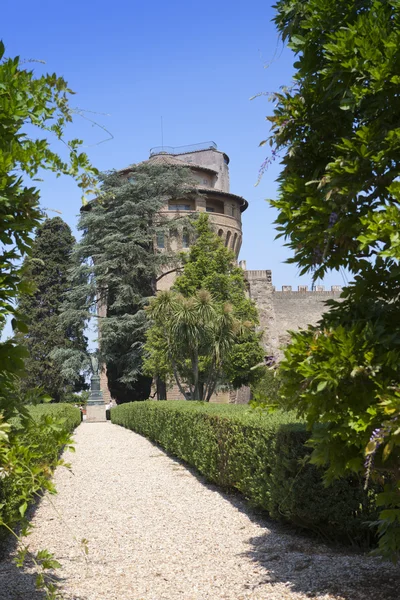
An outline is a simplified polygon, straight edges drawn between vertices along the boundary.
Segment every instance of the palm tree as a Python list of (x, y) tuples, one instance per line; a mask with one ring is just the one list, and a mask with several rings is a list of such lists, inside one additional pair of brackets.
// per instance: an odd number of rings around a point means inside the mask
[[(216, 388), (217, 383), (224, 378), (224, 362), (241, 331), (250, 324), (238, 321), (233, 315), (232, 307), (229, 303), (217, 304), (207, 290), (199, 290), (195, 295), (187, 298), (180, 294), (171, 291), (161, 292), (151, 302), (148, 308), (148, 314), (152, 321), (146, 346), (148, 364), (154, 368), (158, 361), (168, 365), (182, 394), (191, 399), (209, 401)], [(155, 348), (154, 340), (155, 336), (158, 341)], [(189, 388), (189, 393), (185, 390), (185, 386)]]

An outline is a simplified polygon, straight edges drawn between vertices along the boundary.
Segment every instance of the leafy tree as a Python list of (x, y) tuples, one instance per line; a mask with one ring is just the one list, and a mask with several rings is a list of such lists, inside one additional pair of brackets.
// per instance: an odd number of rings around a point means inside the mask
[[(211, 229), (207, 214), (201, 214), (194, 225), (197, 235), (196, 241), (191, 247), (188, 253), (181, 253), (182, 271), (174, 283), (173, 291), (188, 299), (193, 298), (201, 290), (206, 290), (211, 294), (215, 315), (222, 313), (229, 304), (232, 318), (238, 323), (245, 323), (249, 326), (240, 328), (229, 344), (229, 351), (225, 352), (224, 359), (218, 365), (212, 376), (213, 385), (212, 394), (217, 384), (225, 384), (237, 388), (250, 382), (258, 377), (258, 371), (251, 369), (262, 360), (264, 352), (260, 344), (260, 334), (255, 331), (259, 318), (254, 303), (246, 296), (246, 284), (242, 269), (236, 265), (234, 254), (224, 246), (221, 240)], [(171, 342), (167, 340), (165, 324), (156, 318), (148, 333), (146, 368), (149, 373), (162, 379), (175, 377), (169, 346)], [(212, 359), (205, 359), (204, 365), (199, 364), (199, 386), (198, 397), (209, 398), (202, 386), (209, 389), (210, 370), (214, 369)], [(182, 368), (180, 374), (180, 379), (186, 380), (189, 385), (193, 385), (198, 376), (190, 375)], [(150, 315), (157, 314), (151, 310)]]
[(328, 463), (328, 479), (353, 471), (367, 470), (367, 477), (376, 475), (386, 487), (378, 502), (385, 507), (379, 524), (381, 553), (396, 558), (400, 549), (400, 429), (397, 424), (400, 413), (400, 308), (399, 175), (400, 161), (400, 52), (400, 6), (398, 0), (339, 0), (335, 3), (313, 0), (302, 3), (292, 0), (279, 0), (275, 21), (282, 36), (297, 55), (293, 87), (276, 94), (270, 142), (276, 155), (284, 151), (278, 200), (272, 203), (280, 211), (277, 220), (279, 234), (286, 237), (302, 273), (314, 271), (314, 277), (323, 277), (327, 270), (345, 267), (353, 273), (353, 281), (344, 292), (342, 303), (333, 302), (317, 327), (294, 334), (282, 365), (285, 404), (307, 418), (310, 427), (321, 422), (327, 425), (314, 436), (313, 462)]
[[(18, 335), (17, 338), (28, 351), (29, 355), (25, 362), (26, 375), (21, 379), (21, 388), (24, 395), (33, 388), (39, 387), (56, 402), (64, 401), (71, 389), (70, 383), (63, 378), (59, 364), (50, 356), (55, 348), (78, 348), (85, 352), (86, 342), (83, 332), (72, 328), (66, 329), (60, 326), (59, 311), (68, 287), (68, 272), (71, 267), (71, 256), (75, 240), (68, 225), (59, 217), (46, 220), (38, 226), (30, 255), (25, 261), (23, 280), (34, 283), (35, 289), (31, 295), (22, 296), (18, 308), (28, 323), (29, 329), (27, 333)], [(79, 384), (84, 387), (84, 381)]]
[[(232, 304), (215, 302), (208, 290), (200, 290), (188, 298), (171, 291), (159, 293), (157, 297), (152, 299), (148, 308), (148, 313), (158, 333), (162, 331), (163, 348), (166, 356), (164, 358), (171, 366), (174, 377), (182, 394), (187, 397), (185, 386), (189, 386), (189, 397), (194, 400), (209, 401), (218, 383), (224, 376), (224, 365), (239, 333), (252, 324), (241, 322), (233, 316)], [(147, 343), (146, 348), (153, 362), (151, 345)], [(155, 350), (158, 354), (158, 345)]]
[[(23, 183), (33, 179), (40, 169), (47, 169), (58, 174), (68, 174), (75, 178), (82, 189), (92, 186), (95, 172), (84, 153), (80, 153), (80, 140), (67, 141), (63, 139), (66, 124), (72, 120), (72, 112), (68, 102), (70, 91), (66, 82), (54, 74), (35, 77), (33, 72), (21, 68), (19, 57), (9, 59), (4, 57), (4, 45), (0, 42), (0, 240), (0, 330), (7, 319), (11, 317), (13, 328), (26, 332), (26, 326), (20, 317), (15, 300), (31, 290), (31, 284), (21, 275), (21, 259), (30, 249), (32, 240), (30, 236), (42, 218), (39, 208), (39, 189)], [(15, 412), (18, 398), (14, 385), (19, 375), (23, 373), (25, 350), (13, 339), (0, 343), (0, 410), (6, 419)], [(51, 147), (51, 135), (65, 143), (69, 155), (67, 160), (63, 160)], [(40, 132), (41, 137), (35, 137), (35, 132)]]
[[(65, 127), (72, 119), (72, 112), (68, 100), (71, 92), (63, 79), (54, 74), (36, 77), (33, 72), (21, 67), (19, 57), (9, 58), (4, 57), (4, 46), (0, 41), (0, 331), (7, 319), (11, 319), (14, 330), (26, 333), (27, 328), (18, 311), (16, 300), (32, 290), (32, 283), (22, 277), (22, 259), (30, 252), (32, 241), (31, 235), (43, 217), (39, 208), (39, 190), (31, 183), (40, 169), (50, 170), (58, 175), (65, 174), (72, 176), (83, 190), (93, 187), (96, 171), (89, 163), (86, 154), (80, 152), (81, 141), (64, 139)], [(24, 374), (24, 360), (27, 352), (13, 339), (0, 343), (0, 470), (2, 474), (0, 485), (12, 472), (14, 485), (18, 495), (12, 499), (22, 519), (27, 507), (27, 503), (48, 480), (48, 466), (45, 461), (33, 466), (38, 453), (33, 440), (28, 445), (21, 435), (21, 431), (30, 432), (34, 430), (42, 438), (56, 436), (55, 431), (64, 426), (46, 417), (35, 428), (32, 424), (32, 418), (18, 389), (19, 377)], [(65, 160), (53, 150), (52, 136), (64, 143), (63, 148), (69, 154)], [(46, 551), (40, 551), (33, 560), (43, 565), (43, 555), (47, 557), (47, 564), (53, 566), (55, 562)], [(9, 518), (1, 516), (0, 527), (11, 531)], [(68, 444), (71, 440), (64, 434), (63, 443)], [(41, 574), (40, 582), (46, 587)], [(47, 587), (49, 597), (53, 591)], [(9, 419), (18, 415), (18, 419)]]
[[(84, 233), (75, 251), (75, 266), (72, 272), (72, 285), (64, 306), (62, 319), (65, 325), (79, 327), (98, 317), (100, 353), (107, 370), (108, 384), (111, 393), (118, 403), (149, 398), (151, 379), (142, 374), (142, 351), (147, 323), (144, 308), (149, 298), (155, 294), (157, 279), (161, 278), (163, 272), (175, 268), (178, 257), (167, 248), (157, 249), (157, 238), (162, 234), (167, 240), (176, 235), (177, 230), (188, 224), (187, 218), (172, 218), (168, 212), (161, 212), (170, 198), (183, 198), (195, 193), (191, 185), (190, 173), (186, 169), (142, 163), (129, 169), (129, 173), (112, 172), (101, 176), (102, 186), (101, 194), (96, 201), (91, 202), (82, 213), (78, 227)], [(71, 370), (80, 366), (76, 353), (68, 352), (64, 354), (64, 367)]]

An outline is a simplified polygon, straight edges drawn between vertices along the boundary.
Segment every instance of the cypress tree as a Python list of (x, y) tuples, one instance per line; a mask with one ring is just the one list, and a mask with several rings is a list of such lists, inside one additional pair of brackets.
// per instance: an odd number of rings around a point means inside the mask
[(18, 333), (17, 338), (28, 350), (29, 356), (26, 360), (26, 374), (21, 381), (22, 391), (27, 392), (39, 386), (56, 402), (63, 401), (71, 390), (70, 382), (65, 380), (58, 362), (51, 355), (56, 348), (85, 348), (85, 339), (82, 332), (74, 328), (61, 326), (59, 313), (68, 285), (68, 272), (71, 266), (71, 257), (75, 240), (68, 225), (59, 217), (46, 219), (37, 229), (30, 256), (24, 263), (24, 279), (34, 282), (35, 290), (31, 295), (24, 295), (19, 302), (19, 311), (28, 320), (29, 330), (26, 334)]

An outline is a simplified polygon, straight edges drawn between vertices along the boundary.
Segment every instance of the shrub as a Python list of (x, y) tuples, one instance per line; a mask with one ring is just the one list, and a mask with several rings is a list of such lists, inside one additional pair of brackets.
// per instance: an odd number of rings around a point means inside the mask
[(263, 373), (259, 380), (251, 386), (252, 395), (255, 402), (259, 405), (272, 405), (277, 402), (282, 382), (280, 374), (278, 370), (265, 368)]
[(331, 540), (350, 541), (363, 547), (370, 543), (370, 528), (365, 522), (376, 518), (373, 491), (364, 492), (362, 482), (358, 477), (342, 479), (327, 488), (322, 483), (323, 471), (305, 461), (311, 451), (304, 445), (309, 436), (305, 426), (290, 413), (276, 412), (270, 414), (244, 406), (206, 404), (198, 402), (176, 401), (160, 402), (146, 401), (118, 406), (111, 410), (111, 421), (133, 430), (160, 444), (165, 450), (189, 463), (210, 480), (226, 488), (239, 490), (256, 506), (266, 510), (274, 518), (286, 521), (317, 532)]
[(44, 487), (54, 492), (49, 478), (58, 461), (60, 453), (63, 447), (70, 443), (70, 433), (81, 421), (80, 409), (64, 404), (44, 404), (28, 407), (28, 418), (24, 418), (23, 422), (18, 418), (11, 419), (9, 423), (11, 427), (7, 442), (3, 444), (0, 465), (0, 540), (6, 533), (5, 524), (9, 527), (13, 527), (19, 522), (23, 521), (29, 503), (36, 499)]

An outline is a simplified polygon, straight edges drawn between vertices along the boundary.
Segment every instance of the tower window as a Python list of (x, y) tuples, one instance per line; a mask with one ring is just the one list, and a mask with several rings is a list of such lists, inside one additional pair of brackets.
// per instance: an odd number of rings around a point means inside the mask
[(229, 248), (229, 245), (231, 236), (231, 232), (229, 231), (228, 231), (225, 242), (225, 246)]
[(169, 204), (168, 209), (171, 211), (187, 211), (191, 210), (191, 206), (187, 204)]
[(189, 248), (189, 234), (185, 231), (184, 230), (182, 237), (182, 247), (185, 248)]
[(231, 247), (234, 252), (235, 250), (237, 239), (237, 233), (235, 233), (233, 237), (232, 245)]
[(163, 232), (158, 232), (157, 235), (157, 247), (161, 249), (165, 248), (165, 236)]
[(215, 212), (215, 209), (211, 207), (207, 207), (206, 210), (206, 212), (213, 213)]

